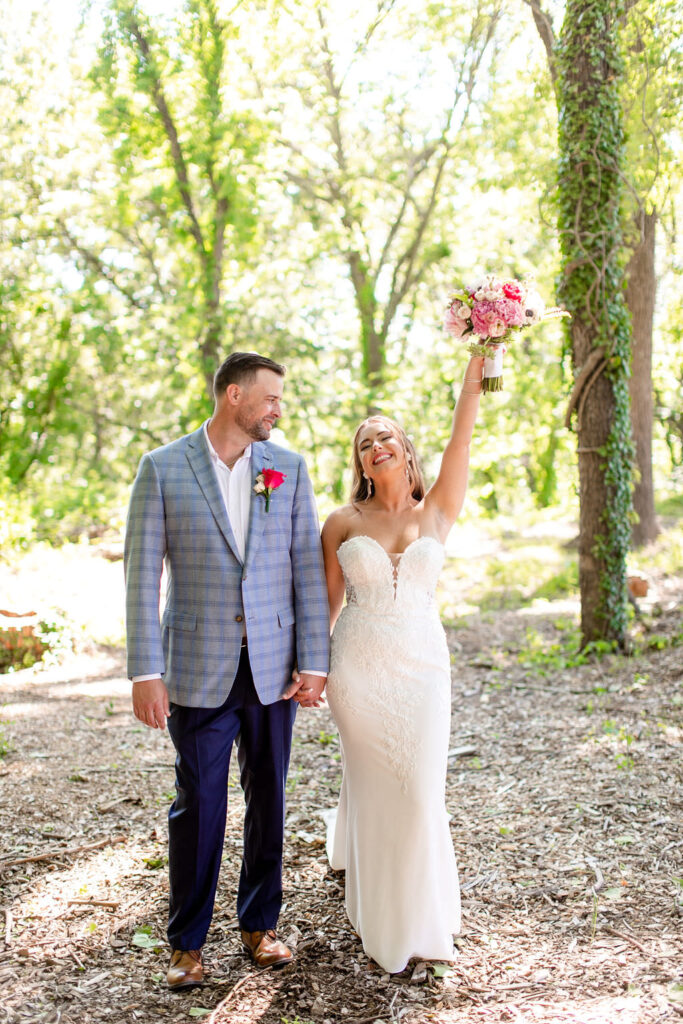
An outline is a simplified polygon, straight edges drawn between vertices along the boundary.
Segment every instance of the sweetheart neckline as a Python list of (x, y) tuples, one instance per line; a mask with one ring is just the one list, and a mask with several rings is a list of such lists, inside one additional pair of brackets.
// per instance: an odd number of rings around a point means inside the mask
[(395, 562), (390, 555), (376, 539), (363, 533), (346, 539), (337, 549), (337, 556), (344, 545), (359, 539), (368, 541), (384, 555), (384, 562), (389, 572), (393, 589), (393, 600), (395, 605), (398, 598), (399, 581), (403, 575), (401, 571), (404, 566), (404, 556), (416, 545), (422, 541), (431, 541), (444, 551), (444, 545), (435, 538), (425, 535), (418, 537), (408, 545), (402, 553), (395, 553), (400, 556)]
[(381, 551), (385, 554), (391, 564), (391, 555), (402, 557), (415, 545), (421, 541), (430, 540), (444, 550), (444, 545), (435, 538), (428, 535), (423, 535), (408, 544), (403, 552), (389, 552), (374, 538), (368, 535), (362, 534), (352, 536), (348, 538), (340, 544), (337, 550), (338, 552), (345, 545), (354, 540), (360, 539), (364, 539), (368, 540), (372, 543)]

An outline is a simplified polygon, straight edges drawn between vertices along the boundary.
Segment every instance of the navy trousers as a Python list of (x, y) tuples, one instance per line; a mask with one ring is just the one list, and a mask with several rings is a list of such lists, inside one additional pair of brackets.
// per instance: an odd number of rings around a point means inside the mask
[(282, 860), (285, 806), (285, 786), (291, 748), (292, 730), (297, 707), (296, 702), (279, 700), (269, 705), (261, 704), (254, 688), (246, 646), (230, 693), (224, 704), (217, 708), (191, 708), (173, 704), (167, 726), (176, 749), (176, 797), (169, 811), (169, 863), (170, 885), (168, 938), (172, 949), (199, 949), (204, 943), (211, 921), (224, 841), (227, 808), (228, 776), (232, 745), (237, 741), (241, 783), (245, 795), (244, 848), (237, 900), (237, 915), (241, 927), (248, 931), (275, 928), (282, 901)]

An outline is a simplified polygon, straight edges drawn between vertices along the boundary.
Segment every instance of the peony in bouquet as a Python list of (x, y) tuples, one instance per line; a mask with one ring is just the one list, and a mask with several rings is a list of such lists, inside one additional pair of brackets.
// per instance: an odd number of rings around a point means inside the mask
[(505, 341), (509, 340), (513, 332), (523, 330), (542, 321), (568, 315), (566, 311), (556, 307), (547, 310), (535, 287), (533, 279), (528, 277), (522, 281), (500, 278), (489, 274), (470, 287), (458, 289), (452, 296), (444, 320), (445, 329), (455, 338), (463, 338), (470, 334), (475, 335), (481, 340), (468, 346), (472, 354), (486, 356), (481, 391), (488, 392), (502, 390), (502, 372), (503, 356), (506, 350)]

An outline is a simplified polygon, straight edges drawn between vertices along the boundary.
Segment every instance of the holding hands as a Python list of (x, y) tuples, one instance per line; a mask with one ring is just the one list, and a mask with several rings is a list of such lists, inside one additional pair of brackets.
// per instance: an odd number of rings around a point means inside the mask
[(287, 700), (292, 699), (302, 707), (319, 707), (325, 704), (323, 693), (326, 682), (326, 677), (305, 673), (300, 673), (295, 668), (292, 673), (292, 683), (288, 686), (283, 695), (283, 699)]

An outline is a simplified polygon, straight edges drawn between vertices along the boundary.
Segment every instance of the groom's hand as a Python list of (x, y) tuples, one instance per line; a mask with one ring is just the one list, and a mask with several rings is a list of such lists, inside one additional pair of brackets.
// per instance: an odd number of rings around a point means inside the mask
[(168, 693), (161, 677), (157, 677), (132, 683), (132, 690), (133, 708), (135, 717), (150, 728), (165, 729), (166, 719), (170, 714)]
[(292, 683), (288, 686), (283, 695), (283, 699), (293, 699), (303, 707), (320, 707), (324, 702), (322, 695), (326, 682), (326, 677), (304, 673), (300, 673), (295, 669), (292, 674)]

